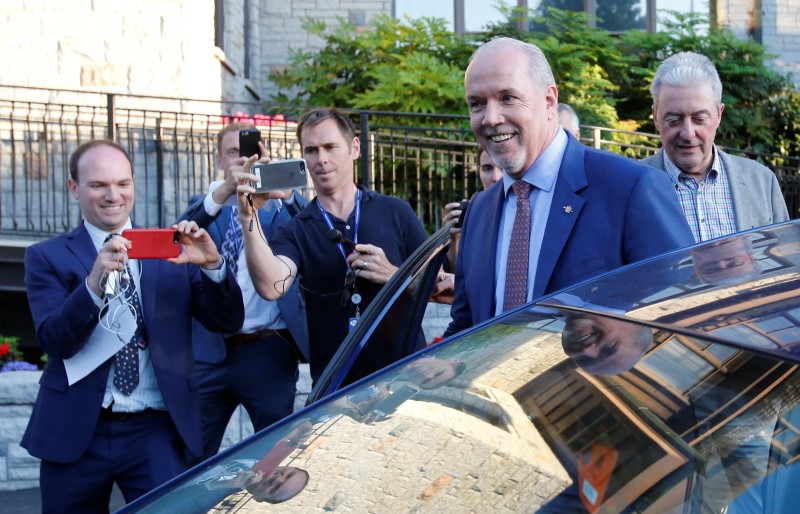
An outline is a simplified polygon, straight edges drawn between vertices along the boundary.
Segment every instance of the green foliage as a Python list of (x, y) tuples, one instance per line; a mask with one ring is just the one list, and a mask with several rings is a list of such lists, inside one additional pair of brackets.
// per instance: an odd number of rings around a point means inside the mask
[(325, 41), (323, 49), (317, 52), (294, 52), (291, 67), (270, 77), (284, 92), (271, 98), (273, 102), (401, 112), (466, 114), (463, 98), (463, 72), (472, 50), (467, 40), (448, 31), (443, 20), (431, 18), (397, 20), (385, 15), (372, 20), (371, 30), (359, 33), (352, 24), (340, 19), (340, 25), (329, 31), (324, 21), (306, 20), (304, 28)]
[[(559, 90), (559, 101), (569, 103), (577, 112), (583, 124), (615, 127), (619, 118), (614, 107), (616, 103), (614, 96), (617, 86), (610, 80), (603, 63), (618, 60), (624, 62), (625, 58), (616, 49), (612, 35), (608, 31), (589, 27), (587, 13), (547, 8), (545, 16), (528, 17), (523, 9), (515, 8), (509, 12), (511, 22), (488, 27), (489, 37), (503, 35), (519, 38), (539, 46), (548, 58)], [(519, 31), (512, 28), (521, 21), (526, 25), (532, 24), (541, 30), (535, 32)]]
[[(463, 72), (476, 45), (497, 36), (515, 37), (539, 45), (550, 61), (559, 89), (559, 100), (573, 105), (583, 124), (653, 132), (649, 86), (659, 64), (672, 53), (689, 50), (705, 54), (715, 63), (722, 79), (725, 110), (716, 141), (723, 146), (764, 153), (800, 154), (800, 97), (787, 78), (767, 67), (768, 56), (760, 44), (738, 39), (729, 30), (710, 25), (707, 16), (663, 11), (660, 21), (662, 30), (653, 34), (634, 29), (618, 33), (590, 26), (589, 19), (574, 0), (551, 0), (533, 11), (501, 2), (497, 5), (507, 21), (488, 25), (482, 33), (461, 36), (448, 32), (444, 20), (429, 18), (397, 20), (385, 15), (374, 19), (369, 30), (359, 32), (343, 19), (331, 30), (322, 21), (306, 20), (305, 29), (325, 42), (320, 52), (294, 52), (290, 68), (270, 77), (282, 90), (271, 102), (417, 113), (466, 114), (463, 96)], [(598, 27), (615, 27), (619, 20), (639, 20), (638, 3), (633, 1), (623, 10), (598, 12), (610, 20), (597, 20)], [(635, 136), (613, 136), (618, 140), (632, 140)], [(555, 10), (554, 5), (577, 10)]]

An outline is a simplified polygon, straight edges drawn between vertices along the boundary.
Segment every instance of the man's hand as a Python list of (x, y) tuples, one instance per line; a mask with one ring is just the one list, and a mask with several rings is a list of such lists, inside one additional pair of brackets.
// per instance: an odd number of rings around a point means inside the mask
[[(211, 193), (216, 203), (223, 204), (232, 195), (240, 192), (239, 185), (245, 185), (249, 186), (251, 182), (255, 182), (259, 178), (249, 172), (256, 162), (267, 164), (273, 160), (268, 156), (263, 143), (259, 142), (258, 146), (262, 156), (259, 160), (258, 154), (254, 155), (249, 158), (239, 157), (229, 169), (225, 170), (225, 181), (216, 189)], [(258, 203), (254, 202), (255, 208), (259, 209), (271, 198), (285, 198), (282, 196), (267, 197), (259, 194)], [(245, 204), (245, 209), (249, 210), (249, 204)], [(242, 206), (241, 201), (239, 205), (241, 212)], [(255, 192), (255, 188), (250, 190)], [(291, 194), (291, 190), (287, 191)]]
[(105, 287), (109, 276), (111, 272), (124, 270), (127, 264), (128, 260), (127, 250), (131, 247), (131, 242), (119, 235), (115, 235), (103, 244), (99, 251), (87, 280), (88, 285), (95, 294), (100, 297), (104, 296)]
[(459, 234), (462, 228), (454, 226), (461, 215), (462, 211), (460, 202), (445, 204), (442, 222), (443, 225), (449, 225), (450, 229), (449, 230), (450, 235)]
[(205, 269), (218, 269), (221, 265), (223, 260), (218, 251), (215, 244), (205, 229), (202, 229), (193, 221), (184, 220), (171, 227), (179, 233), (179, 242), (182, 248), (181, 254), (177, 258), (166, 259), (170, 262), (177, 264), (181, 264), (190, 263), (198, 265)]
[[(236, 170), (236, 190), (239, 194), (239, 215), (242, 226), (246, 226), (245, 224), (249, 219), (251, 207), (256, 210), (260, 209), (265, 203), (271, 199), (279, 199), (288, 198), (286, 191), (274, 191), (261, 193), (257, 193), (253, 185), (259, 178), (250, 172), (251, 168), (257, 157), (256, 155), (247, 160), (241, 168)], [(258, 161), (264, 163), (268, 163), (272, 160), (267, 155), (266, 149), (260, 141), (259, 146), (263, 157)], [(291, 194), (291, 189), (287, 191)]]
[(454, 297), (454, 274), (441, 271), (439, 272), (430, 297), (430, 301), (452, 305)]
[(313, 426), (310, 420), (306, 418), (297, 423), (289, 433), (284, 438), (290, 446), (297, 447), (308, 437), (313, 429)]
[(379, 284), (386, 283), (394, 274), (398, 268), (391, 264), (386, 257), (384, 251), (380, 248), (376, 246), (367, 244), (357, 244), (354, 251), (347, 258), (348, 265), (355, 271), (358, 276)]

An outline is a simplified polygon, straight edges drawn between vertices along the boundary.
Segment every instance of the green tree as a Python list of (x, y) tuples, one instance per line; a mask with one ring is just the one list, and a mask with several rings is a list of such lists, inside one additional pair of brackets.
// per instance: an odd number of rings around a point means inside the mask
[[(421, 113), (467, 114), (463, 94), (463, 72), (476, 45), (502, 34), (538, 44), (550, 61), (560, 91), (560, 101), (572, 104), (584, 124), (652, 132), (650, 83), (659, 64), (667, 57), (679, 51), (691, 50), (707, 55), (716, 65), (724, 85), (723, 98), (726, 108), (716, 142), (724, 146), (754, 152), (800, 154), (800, 97), (787, 78), (766, 66), (770, 58), (759, 43), (737, 39), (730, 30), (710, 25), (706, 16), (665, 11), (660, 14), (662, 30), (653, 34), (631, 29), (616, 35), (602, 28), (589, 27), (589, 17), (581, 11), (561, 10), (549, 7), (542, 11), (510, 6), (502, 1), (496, 6), (506, 15), (506, 22), (489, 24), (483, 32), (462, 37), (449, 31), (444, 20), (429, 18), (396, 20), (388, 16), (376, 17), (367, 31), (360, 32), (344, 20), (331, 30), (322, 21), (306, 20), (304, 28), (325, 41), (320, 51), (293, 53), (291, 67), (270, 77), (282, 91), (269, 100), (276, 103)], [(632, 19), (639, 15), (630, 2), (616, 2), (619, 12)], [(570, 8), (572, 0), (547, 0)], [(518, 26), (535, 26), (535, 31), (520, 31)]]
[[(762, 45), (737, 38), (730, 30), (710, 25), (707, 16), (664, 11), (660, 20), (663, 30), (656, 34), (646, 34), (630, 30), (619, 37), (618, 46), (622, 52), (633, 57), (635, 64), (626, 70), (612, 68), (611, 80), (620, 86), (620, 96), (624, 99), (617, 103), (621, 117), (639, 120), (645, 131), (654, 131), (651, 114), (652, 100), (649, 88), (657, 68), (666, 57), (682, 51), (694, 51), (708, 56), (717, 67), (723, 86), (723, 102), (726, 106), (717, 136), (718, 144), (747, 151), (777, 153), (782, 146), (796, 153), (799, 147), (782, 133), (785, 128), (776, 127), (776, 120), (782, 118), (796, 118), (800, 108), (788, 78), (766, 66), (769, 56)], [(778, 115), (776, 106), (786, 110), (787, 117)]]
[(467, 114), (463, 96), (463, 71), (473, 50), (468, 40), (449, 31), (443, 19), (427, 18), (398, 20), (386, 15), (373, 19), (370, 30), (358, 33), (353, 25), (340, 18), (338, 27), (330, 30), (324, 22), (309, 19), (304, 22), (305, 29), (324, 40), (326, 45), (319, 51), (294, 52), (291, 66), (283, 72), (273, 74), (270, 78), (281, 88), (281, 92), (271, 98), (272, 102), (319, 106), (334, 105), (343, 108), (350, 108), (424, 113)]
[[(610, 32), (588, 26), (588, 14), (581, 11), (570, 11), (548, 8), (545, 16), (535, 16), (535, 11), (502, 6), (508, 21), (487, 27), (486, 40), (499, 36), (514, 37), (538, 45), (548, 58), (559, 90), (559, 101), (568, 103), (575, 109), (583, 124), (616, 127), (619, 119), (615, 105), (617, 101), (614, 94), (618, 87), (610, 80), (605, 66), (618, 62), (617, 67), (625, 67), (627, 59), (620, 53)], [(539, 27), (539, 31), (520, 31), (515, 28), (519, 21)]]

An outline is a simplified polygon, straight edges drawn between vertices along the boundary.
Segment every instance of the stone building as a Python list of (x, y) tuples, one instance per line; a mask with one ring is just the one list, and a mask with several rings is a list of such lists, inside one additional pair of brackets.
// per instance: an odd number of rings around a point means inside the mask
[(731, 29), (739, 37), (752, 40), (764, 45), (769, 53), (775, 56), (773, 63), (775, 68), (784, 73), (791, 74), (795, 84), (800, 84), (800, 0), (718, 0), (713, 3), (716, 9), (713, 13), (720, 24)]
[(0, 42), (0, 84), (44, 88), (233, 102), (260, 102), (273, 90), (268, 81), (269, 72), (288, 64), (291, 48), (308, 49), (323, 43), (303, 31), (302, 19), (306, 17), (333, 23), (340, 17), (365, 26), (374, 15), (391, 11), (391, 0), (131, 0), (124, 2), (106, 2), (98, 0), (30, 0), (18, 1), (2, 0), (3, 12), (0, 16), (0, 31), (5, 35)]
[[(303, 31), (302, 20), (309, 17), (335, 27), (339, 19), (349, 20), (359, 30), (380, 14), (423, 16), (444, 15), (455, 31), (475, 30), (482, 20), (497, 19), (496, 9), (483, 3), (453, 0), (437, 3), (434, 11), (429, 3), (416, 0), (131, 0), (124, 2), (106, 2), (99, 0), (19, 0), (2, 0), (0, 55), (0, 84), (34, 87), (233, 102), (260, 102), (276, 91), (268, 74), (289, 64), (291, 49), (304, 50), (320, 47), (324, 41)], [(733, 0), (683, 3), (646, 0), (640, 4), (642, 29), (656, 27), (655, 16), (659, 9), (699, 10), (710, 4), (710, 15), (742, 37), (761, 42), (776, 56), (775, 65), (784, 71), (797, 71), (800, 66), (800, 2), (796, 0)], [(545, 3), (539, 0), (518, 0), (516, 4), (534, 9)], [(583, 2), (588, 13), (598, 13), (597, 1)], [(209, 104), (203, 110), (218, 108)]]

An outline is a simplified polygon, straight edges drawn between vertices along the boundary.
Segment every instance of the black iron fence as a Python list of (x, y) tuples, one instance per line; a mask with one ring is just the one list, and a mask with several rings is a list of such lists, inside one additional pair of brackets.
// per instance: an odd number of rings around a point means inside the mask
[[(79, 223), (80, 213), (67, 188), (69, 154), (81, 143), (94, 138), (112, 138), (128, 149), (133, 161), (138, 196), (132, 218), (142, 226), (167, 226), (177, 218), (192, 195), (206, 191), (209, 183), (216, 178), (215, 137), (219, 129), (234, 118), (248, 120), (260, 128), (272, 158), (300, 157), (293, 120), (302, 107), (253, 104), (230, 105), (220, 102), (0, 86), (0, 236), (40, 239), (71, 229)], [(469, 196), (480, 187), (476, 163), (476, 146), (467, 117), (367, 111), (349, 111), (359, 128), (362, 150), (355, 180), (383, 193), (407, 199), (430, 231), (439, 227), (443, 204)], [(583, 127), (584, 143), (638, 158), (652, 154), (659, 145), (656, 135), (594, 127)], [(800, 160), (794, 156), (755, 156), (772, 167), (780, 178), (792, 216), (800, 216), (800, 181), (797, 176)]]

